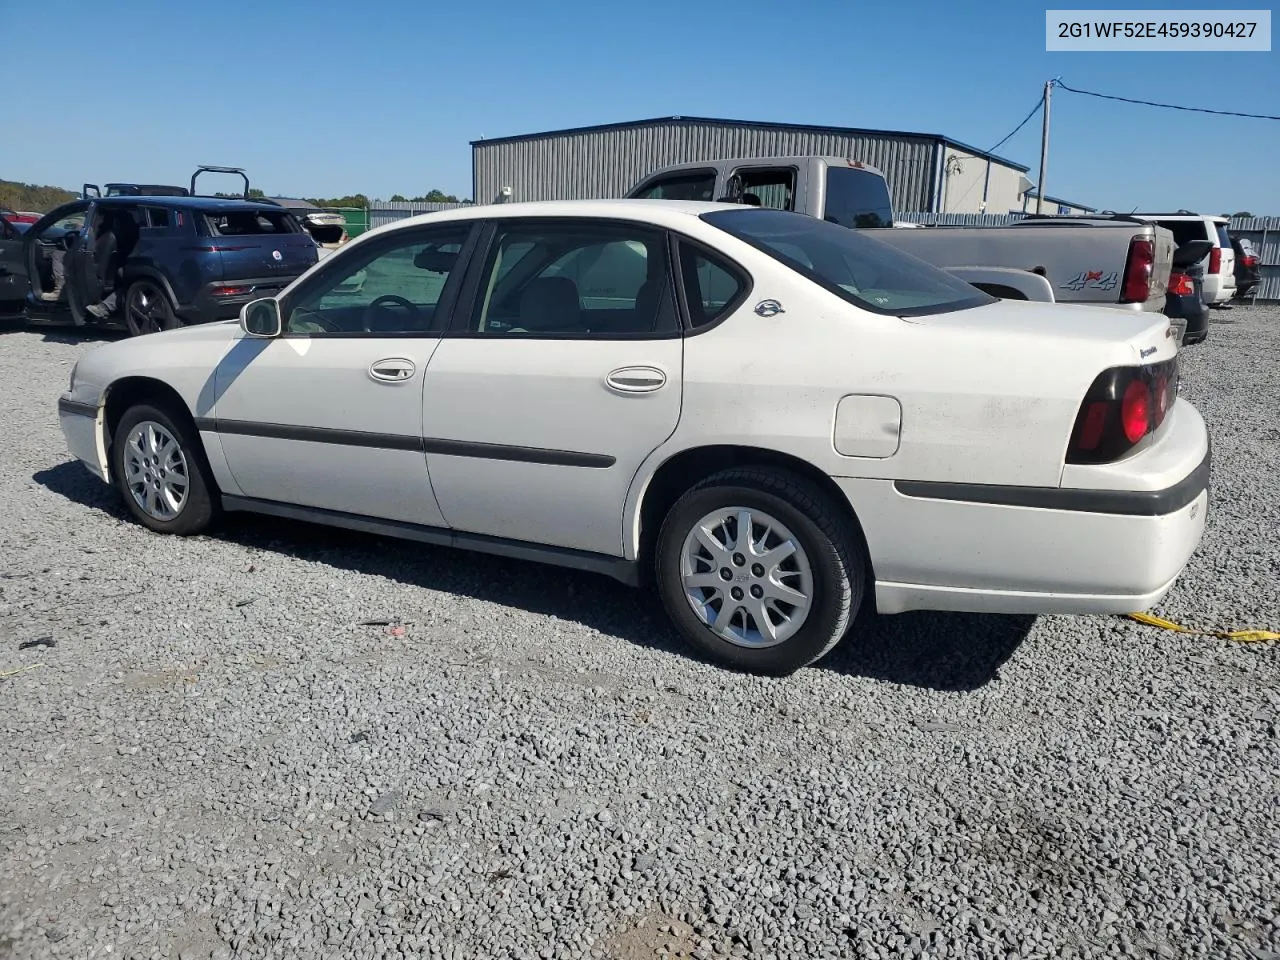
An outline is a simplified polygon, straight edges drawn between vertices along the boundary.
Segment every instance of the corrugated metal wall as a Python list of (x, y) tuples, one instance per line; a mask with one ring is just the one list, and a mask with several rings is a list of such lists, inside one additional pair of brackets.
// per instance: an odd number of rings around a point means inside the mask
[(468, 206), (468, 204), (458, 203), (401, 201), (388, 201), (374, 200), (368, 211), (370, 228), (375, 228), (411, 216)]
[(671, 164), (740, 156), (749, 157), (811, 154), (852, 157), (882, 169), (890, 185), (895, 209), (930, 209), (936, 141), (923, 138), (898, 138), (736, 124), (715, 124), (696, 121), (669, 120), (647, 125), (582, 131), (473, 145), (473, 161), (476, 203), (493, 203), (503, 186), (512, 187), (512, 201), (619, 197), (652, 171)]

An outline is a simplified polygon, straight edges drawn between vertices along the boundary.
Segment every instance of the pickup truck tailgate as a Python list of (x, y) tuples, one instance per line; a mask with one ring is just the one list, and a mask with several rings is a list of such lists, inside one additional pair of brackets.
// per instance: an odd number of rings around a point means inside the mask
[[(996, 267), (1041, 274), (1049, 284), (1056, 302), (1116, 307), (1128, 310), (1158, 313), (1164, 308), (1174, 249), (1173, 233), (1163, 228), (1129, 222), (1090, 223), (1070, 222), (1065, 219), (1060, 223), (1025, 222), (1003, 226), (977, 227), (942, 227), (910, 230), (878, 229), (864, 232), (949, 271), (978, 267)], [(1146, 239), (1150, 244), (1150, 268), (1146, 299), (1138, 303), (1123, 299), (1131, 257), (1141, 256), (1133, 241)]]

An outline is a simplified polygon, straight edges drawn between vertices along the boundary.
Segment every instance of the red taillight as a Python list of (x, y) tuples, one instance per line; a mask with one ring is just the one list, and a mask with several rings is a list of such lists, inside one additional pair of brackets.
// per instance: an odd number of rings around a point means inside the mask
[(1150, 295), (1150, 287), (1154, 262), (1154, 246), (1151, 239), (1143, 237), (1135, 237), (1131, 242), (1126, 264), (1121, 298), (1121, 302), (1145, 302)]
[(232, 296), (245, 295), (251, 292), (252, 288), (248, 286), (239, 286), (221, 285), (213, 288), (214, 295), (219, 296)]
[(1243, 265), (1247, 267), (1253, 267), (1257, 265), (1259, 259), (1255, 256), (1247, 255), (1243, 259)]
[(1132, 380), (1125, 390), (1121, 405), (1121, 420), (1125, 436), (1131, 444), (1135, 443), (1145, 435), (1151, 424), (1150, 391), (1147, 385), (1140, 380)]
[(1092, 451), (1097, 449), (1102, 440), (1108, 413), (1108, 405), (1103, 402), (1094, 402), (1087, 405), (1077, 444), (1080, 449)]
[(1181, 273), (1171, 273), (1168, 291), (1169, 293), (1176, 296), (1186, 296), (1194, 294), (1195, 290), (1194, 283), (1192, 279), (1189, 275)]
[(1210, 251), (1208, 266), (1208, 273), (1215, 274), (1219, 273), (1221, 269), (1222, 251), (1221, 247), (1215, 247)]
[(1066, 458), (1068, 463), (1099, 463), (1113, 461), (1125, 455), (1162, 425), (1176, 402), (1178, 383), (1177, 357), (1149, 366), (1116, 367), (1106, 370), (1095, 379), (1081, 404), (1070, 439)]

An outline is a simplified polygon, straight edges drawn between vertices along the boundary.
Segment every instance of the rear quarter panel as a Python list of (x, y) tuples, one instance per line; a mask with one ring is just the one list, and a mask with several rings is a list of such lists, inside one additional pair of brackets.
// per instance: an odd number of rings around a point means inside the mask
[[(719, 325), (685, 338), (685, 391), (681, 419), (673, 436), (655, 455), (659, 463), (680, 450), (707, 444), (737, 444), (772, 449), (804, 459), (832, 476), (941, 480), (999, 484), (1058, 485), (1065, 449), (1082, 398), (1096, 375), (1108, 365), (1138, 362), (1135, 348), (1120, 339), (1105, 340), (1097, 333), (1111, 318), (1080, 314), (1080, 330), (1073, 321), (1077, 312), (1060, 306), (1004, 302), (974, 309), (1009, 313), (988, 329), (875, 314), (860, 310), (805, 280), (753, 249), (723, 236), (718, 243), (752, 272), (756, 283), (745, 303)], [(841, 398), (852, 395), (894, 397), (901, 406), (900, 443), (891, 457), (857, 457), (838, 454), (833, 441), (835, 413)], [(764, 299), (778, 299), (786, 312), (764, 318), (753, 307)], [(1052, 319), (1018, 313), (1019, 308), (1051, 312)]]

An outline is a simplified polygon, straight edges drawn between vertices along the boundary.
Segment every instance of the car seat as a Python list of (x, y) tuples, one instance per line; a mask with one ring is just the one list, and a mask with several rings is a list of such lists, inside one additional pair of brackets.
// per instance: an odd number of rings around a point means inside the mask
[(543, 277), (530, 281), (520, 297), (518, 325), (510, 328), (509, 332), (582, 332), (581, 321), (581, 305), (577, 285), (568, 277)]

